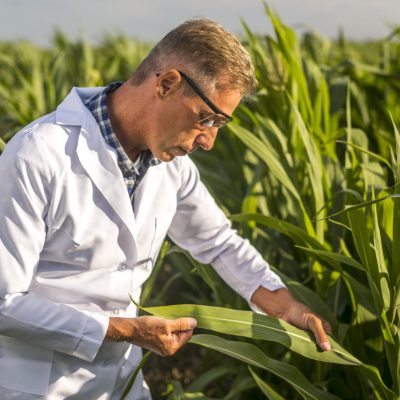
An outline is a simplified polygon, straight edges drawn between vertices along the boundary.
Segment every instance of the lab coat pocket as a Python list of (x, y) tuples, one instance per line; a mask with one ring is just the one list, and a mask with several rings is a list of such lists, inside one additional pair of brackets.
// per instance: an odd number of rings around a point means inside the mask
[(143, 248), (143, 252), (141, 253), (141, 257), (138, 259), (137, 266), (143, 268), (147, 271), (151, 272), (159, 252), (161, 246), (166, 235), (171, 222), (174, 215), (174, 211), (170, 213), (161, 215), (161, 216), (154, 217), (151, 219), (151, 223), (148, 224), (146, 228), (141, 234), (139, 238), (140, 247)]
[(132, 291), (133, 291), (140, 287), (147, 279), (151, 273), (158, 255), (161, 246), (169, 228), (175, 212), (171, 212), (171, 213), (160, 216), (149, 218), (149, 223), (144, 230), (141, 231), (138, 236), (139, 249), (139, 256), (135, 265), (132, 284)]
[[(109, 227), (102, 229), (93, 226), (90, 230), (85, 227), (78, 229), (67, 229), (66, 227), (54, 228), (49, 228), (44, 248), (41, 255), (41, 259), (66, 264), (77, 267), (80, 269), (99, 269), (109, 265), (118, 264), (122, 252), (116, 244), (118, 241), (117, 227), (111, 224)], [(113, 246), (114, 251), (110, 251), (110, 246)]]
[(4, 336), (0, 336), (0, 386), (18, 392), (22, 392), (37, 395), (46, 395), (48, 390), (49, 380), (52, 362), (53, 352), (54, 351), (33, 346), (24, 341)]
[(152, 261), (153, 265), (157, 258), (159, 251), (166, 236), (175, 212), (170, 213), (162, 215), (155, 218), (154, 234), (153, 239), (151, 244), (149, 257)]

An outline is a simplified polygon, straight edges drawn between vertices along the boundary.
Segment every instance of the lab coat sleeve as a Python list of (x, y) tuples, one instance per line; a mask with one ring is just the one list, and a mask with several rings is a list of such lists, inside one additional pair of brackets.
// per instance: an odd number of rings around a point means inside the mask
[(62, 304), (57, 304), (35, 293), (30, 292), (30, 285), (35, 273), (45, 241), (47, 228), (45, 221), (48, 206), (51, 201), (52, 188), (55, 183), (50, 154), (39, 136), (29, 131), (17, 135), (10, 141), (0, 158), (0, 305), (0, 334), (20, 339), (39, 347), (47, 348), (75, 356), (88, 361), (93, 360), (104, 338), (108, 325), (108, 317), (81, 311)]
[(181, 247), (189, 251), (197, 261), (207, 264), (211, 263), (219, 275), (238, 293), (246, 299), (254, 311), (259, 311), (251, 301), (252, 296), (257, 288), (261, 286), (273, 291), (285, 286), (279, 277), (270, 268), (268, 264), (254, 247), (247, 240), (242, 238), (231, 228), (231, 224), (210, 194), (200, 179), (198, 170), (192, 161), (187, 157), (183, 157), (181, 163), (181, 170), (182, 184), (178, 196), (177, 210), (168, 233), (171, 239)]

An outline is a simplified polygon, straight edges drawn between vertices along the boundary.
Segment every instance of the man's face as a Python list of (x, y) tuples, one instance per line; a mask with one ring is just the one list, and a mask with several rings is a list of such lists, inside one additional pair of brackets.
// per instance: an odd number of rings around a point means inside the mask
[[(147, 144), (154, 157), (162, 161), (171, 161), (177, 156), (182, 156), (195, 151), (200, 147), (208, 151), (213, 147), (219, 127), (206, 127), (199, 122), (215, 113), (205, 101), (196, 94), (189, 96), (185, 95), (190, 88), (185, 88), (187, 82), (178, 75), (166, 76), (164, 82), (162, 74), (160, 77), (161, 81), (158, 81), (158, 92), (161, 96), (151, 131), (147, 138)], [(216, 89), (208, 98), (217, 108), (227, 115), (231, 115), (241, 100), (241, 94), (239, 90), (223, 91)]]

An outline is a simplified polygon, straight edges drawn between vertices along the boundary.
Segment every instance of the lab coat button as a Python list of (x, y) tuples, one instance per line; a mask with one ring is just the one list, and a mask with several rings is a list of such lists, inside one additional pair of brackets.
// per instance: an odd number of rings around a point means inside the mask
[(120, 265), (119, 263), (118, 270), (118, 271), (122, 271), (121, 272), (126, 270), (127, 268), (126, 264), (122, 263)]
[(103, 364), (106, 366), (110, 365), (112, 362), (112, 360), (108, 359), (107, 359), (103, 361)]
[(114, 315), (118, 315), (120, 311), (118, 308), (114, 308), (112, 311), (112, 312)]

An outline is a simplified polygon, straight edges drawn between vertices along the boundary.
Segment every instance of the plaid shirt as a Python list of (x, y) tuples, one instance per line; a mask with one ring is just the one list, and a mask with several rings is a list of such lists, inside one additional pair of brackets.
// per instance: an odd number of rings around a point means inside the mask
[(132, 201), (134, 193), (141, 180), (142, 180), (149, 167), (160, 164), (160, 161), (153, 157), (152, 153), (148, 150), (143, 151), (135, 162), (130, 160), (112, 129), (111, 123), (109, 118), (106, 99), (107, 94), (115, 90), (122, 85), (122, 82), (115, 82), (110, 84), (97, 94), (87, 99), (84, 104), (92, 114), (99, 126), (106, 143), (116, 150), (118, 159), (118, 165), (121, 171), (130, 197)]

